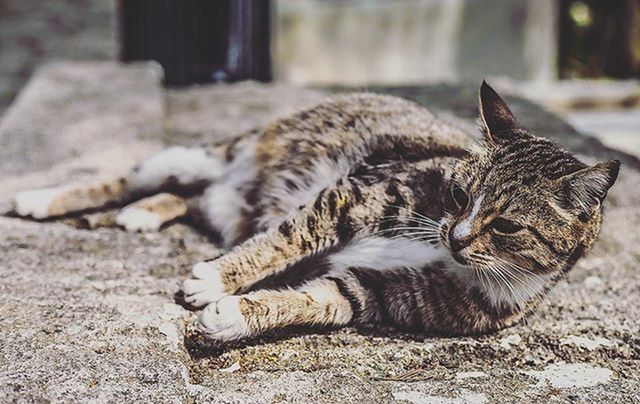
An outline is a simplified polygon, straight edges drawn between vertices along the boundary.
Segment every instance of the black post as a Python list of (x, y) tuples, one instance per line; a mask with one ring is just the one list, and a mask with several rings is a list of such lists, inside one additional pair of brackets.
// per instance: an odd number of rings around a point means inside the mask
[[(585, 77), (595, 77), (606, 76), (618, 78), (640, 77), (640, 59), (634, 50), (640, 45), (639, 27), (636, 21), (640, 7), (640, 0), (583, 0), (579, 2), (572, 0), (558, 0), (559, 20), (559, 40), (558, 57), (560, 78), (566, 78), (574, 76)], [(571, 8), (576, 4), (581, 4), (590, 10), (591, 19), (587, 24), (580, 26), (572, 19)]]
[(272, 80), (270, 45), (270, 0), (119, 0), (120, 60), (125, 62), (139, 60), (157, 60), (165, 69), (165, 85), (176, 86), (217, 81), (233, 81), (247, 79), (266, 81)]

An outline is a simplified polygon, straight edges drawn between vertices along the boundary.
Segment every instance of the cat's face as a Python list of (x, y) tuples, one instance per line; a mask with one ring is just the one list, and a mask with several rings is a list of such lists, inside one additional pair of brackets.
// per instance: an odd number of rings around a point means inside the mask
[(440, 234), (442, 241), (450, 250), (453, 258), (475, 271), (492, 271), (506, 277), (513, 273), (537, 276), (562, 273), (572, 267), (577, 259), (584, 255), (595, 241), (601, 224), (602, 204), (608, 190), (617, 178), (619, 162), (613, 161), (587, 166), (545, 139), (534, 137), (518, 126), (515, 119), (502, 99), (484, 82), (481, 91), (481, 116), (484, 125), (485, 137), (484, 146), (454, 167), (445, 203), (447, 211), (442, 221)]

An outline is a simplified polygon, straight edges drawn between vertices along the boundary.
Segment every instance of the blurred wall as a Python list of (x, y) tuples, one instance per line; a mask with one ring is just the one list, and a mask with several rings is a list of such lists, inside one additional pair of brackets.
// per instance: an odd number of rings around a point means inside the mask
[(476, 80), (493, 75), (503, 75), (522, 80), (546, 81), (554, 79), (557, 47), (555, 0), (319, 0), (276, 0), (277, 11), (274, 26), (274, 66), (277, 79), (299, 83), (327, 84), (407, 83), (462, 80)]
[(48, 60), (57, 59), (91, 60), (100, 59), (114, 59), (117, 54), (115, 23), (116, 1), (111, 0), (0, 0), (0, 115), (11, 102), (21, 87), (30, 76), (35, 68)]
[[(556, 36), (555, 0), (273, 0), (275, 8), (273, 31), (275, 79), (303, 84), (421, 83), (446, 80), (476, 80), (491, 75), (506, 75), (517, 79), (547, 81), (555, 78)], [(50, 59), (115, 59), (117, 54), (116, 0), (0, 0), (0, 116), (37, 66)]]

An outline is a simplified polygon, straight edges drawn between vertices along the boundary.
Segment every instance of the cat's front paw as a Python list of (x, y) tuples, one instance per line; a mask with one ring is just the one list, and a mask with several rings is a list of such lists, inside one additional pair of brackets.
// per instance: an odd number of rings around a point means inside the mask
[(210, 338), (223, 341), (228, 341), (240, 339), (251, 335), (249, 327), (241, 311), (240, 305), (243, 298), (239, 296), (227, 296), (216, 302), (210, 304), (204, 309), (200, 315), (200, 323), (203, 333)]
[(14, 197), (13, 206), (15, 212), (22, 217), (30, 216), (36, 219), (43, 219), (54, 215), (51, 208), (52, 208), (54, 200), (63, 193), (64, 188), (59, 188), (37, 189), (20, 192)]
[(184, 300), (193, 306), (197, 307), (201, 307), (213, 302), (218, 301), (229, 294), (225, 292), (223, 283), (221, 278), (220, 271), (216, 266), (214, 262), (201, 262), (192, 267), (192, 278), (185, 280), (182, 285), (182, 290), (184, 294)]

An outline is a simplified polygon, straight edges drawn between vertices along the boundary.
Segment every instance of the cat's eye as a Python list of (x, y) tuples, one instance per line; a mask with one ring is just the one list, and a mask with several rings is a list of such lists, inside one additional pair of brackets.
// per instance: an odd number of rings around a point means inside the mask
[(492, 228), (499, 233), (508, 234), (513, 234), (523, 229), (523, 227), (515, 222), (502, 218), (495, 218), (491, 223)]
[(464, 211), (467, 207), (469, 202), (469, 198), (467, 194), (462, 188), (455, 184), (453, 184), (451, 191), (453, 199), (460, 209)]

